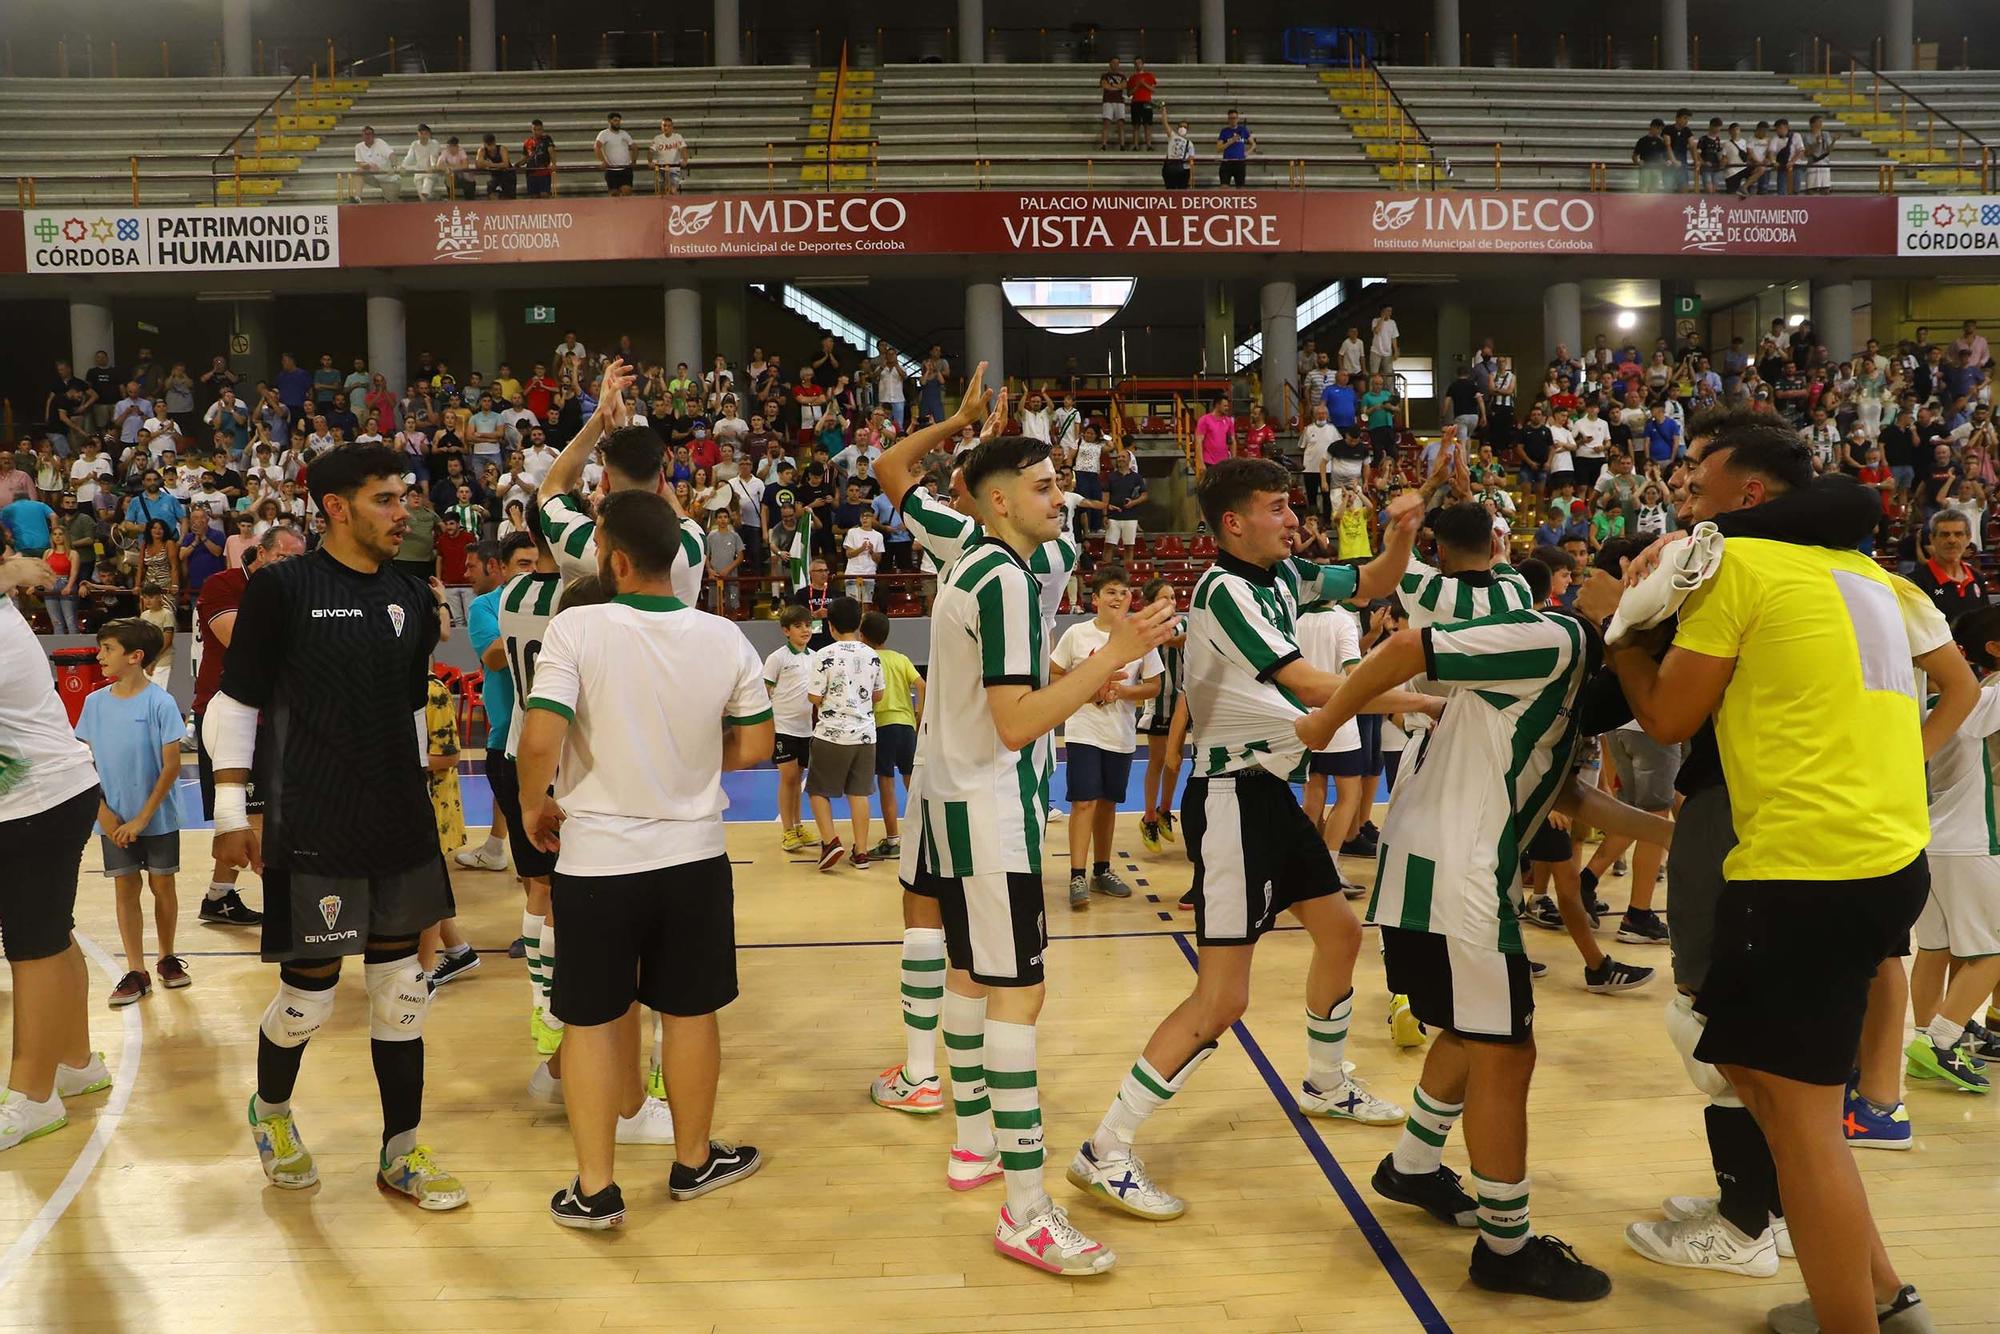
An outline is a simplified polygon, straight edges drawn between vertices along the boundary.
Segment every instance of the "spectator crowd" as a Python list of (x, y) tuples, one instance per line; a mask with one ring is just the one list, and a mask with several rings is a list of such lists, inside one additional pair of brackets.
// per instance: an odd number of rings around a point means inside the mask
[[(488, 131), (470, 154), (457, 134), (438, 140), (428, 124), (419, 124), (408, 146), (400, 150), (378, 136), (372, 124), (362, 127), (345, 193), (356, 204), (371, 196), (394, 202), (410, 189), (418, 200), (492, 198), (514, 200), (525, 186), (526, 198), (548, 197), (558, 193), (557, 173), (578, 169), (560, 161), (562, 152), (539, 118), (531, 119), (519, 146)], [(591, 142), (587, 170), (601, 174), (606, 195), (633, 195), (639, 145), (618, 111), (608, 111), (603, 125)], [(643, 149), (657, 194), (679, 193), (692, 170), (694, 151), (671, 117), (661, 117), (658, 130)]]
[(1831, 158), (1837, 139), (1820, 113), (1811, 114), (1803, 130), (1795, 129), (1788, 117), (1757, 121), (1751, 128), (1711, 115), (1704, 130), (1693, 125), (1693, 113), (1684, 107), (1675, 112), (1671, 122), (1654, 117), (1630, 153), (1638, 191), (1658, 193), (1682, 192), (1779, 195), (1828, 194), (1833, 189)]

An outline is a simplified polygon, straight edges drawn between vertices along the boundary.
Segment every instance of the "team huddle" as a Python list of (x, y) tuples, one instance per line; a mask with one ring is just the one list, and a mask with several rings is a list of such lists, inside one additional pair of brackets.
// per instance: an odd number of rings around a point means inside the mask
[[(578, 1171), (550, 1202), (557, 1223), (594, 1230), (623, 1220), (614, 1146), (673, 1142), (672, 1197), (694, 1199), (759, 1170), (760, 1151), (714, 1138), (720, 1011), (738, 995), (723, 773), (778, 760), (783, 848), (809, 846), (800, 796), (810, 798), (822, 870), (894, 855), (902, 888), (904, 1058), (872, 1081), (875, 1104), (916, 1115), (954, 1114), (945, 1183), (957, 1192), (1002, 1183), (993, 1243), (1001, 1255), (1061, 1276), (1104, 1274), (1116, 1261), (1048, 1192), (1036, 1048), (1048, 949), (1043, 878), (1058, 728), (1067, 747), (1072, 908), (1130, 893), (1110, 867), (1110, 831), (1142, 734), (1148, 739), (1145, 839), (1180, 838), (1192, 863), (1197, 980), (1141, 1047), (1064, 1176), (1090, 1202), (1158, 1223), (1189, 1209), (1141, 1161), (1139, 1134), (1188, 1084), (1247, 1005), (1254, 946), (1288, 912), (1310, 939), (1298, 1108), (1325, 1120), (1401, 1129), (1371, 1178), (1377, 1195), (1474, 1233), (1469, 1274), (1479, 1287), (1573, 1302), (1606, 1297), (1611, 1278), (1531, 1223), (1527, 1120), (1536, 971), (1522, 946), (1523, 870), (1570, 864), (1570, 829), (1673, 847), (1669, 1029), (1701, 1091), (1720, 1196), (1676, 1196), (1626, 1236), (1660, 1263), (1768, 1276), (1795, 1251), (1811, 1296), (1771, 1313), (1774, 1330), (1931, 1327), (1874, 1232), (1842, 1119), (1909, 1147), (1899, 1070), (1983, 1092), (1981, 1007), (2000, 979), (2000, 858), (1993, 777), (2000, 708), (1972, 675), (2000, 664), (2000, 611), (1978, 610), (1948, 629), (1923, 595), (1856, 551), (1873, 499), (1839, 480), (1816, 481), (1797, 437), (1746, 416), (1697, 421), (1676, 491), (1694, 534), (1617, 553), (1562, 610), (1540, 561), (1510, 566), (1483, 510), (1401, 497), (1388, 507), (1382, 553), (1357, 566), (1299, 559), (1289, 472), (1275, 461), (1230, 458), (1204, 470), (1197, 500), (1219, 552), (1182, 611), (1172, 589), (1097, 571), (1096, 616), (1055, 637), (1055, 615), (1079, 560), (1046, 444), (1004, 432), (1006, 405), (976, 370), (957, 412), (886, 450), (875, 473), (938, 575), (924, 679), (850, 598), (784, 615), (785, 645), (761, 660), (734, 623), (692, 609), (704, 562), (699, 532), (661, 484), (664, 444), (625, 416), (630, 371), (613, 362), (596, 412), (543, 480), (539, 523), (503, 546), (501, 580), (472, 607), (471, 638), (499, 694), (486, 766), (525, 888), (535, 1096), (567, 1107)], [(467, 1192), (421, 1139), (424, 1021), (432, 993), (417, 938), (454, 911), (420, 770), (407, 762), (445, 609), (392, 562), (403, 524), (401, 459), (354, 445), (316, 460), (307, 482), (328, 523), (325, 544), (249, 580), (201, 731), (212, 766), (218, 864), (257, 866), (268, 888), (262, 947), (280, 982), (261, 1023), (250, 1125), (267, 1177), (287, 1189), (318, 1180), (289, 1099), (308, 1043), (327, 1021), (343, 959), (362, 954), (384, 1123), (377, 1183), (429, 1210), (461, 1207)], [(1407, 1109), (1369, 1090), (1346, 1058), (1364, 926), (1376, 927), (1388, 984), (1378, 1013), (1405, 1046), (1430, 1045)], [(1581, 775), (1598, 736), (1622, 727), (1689, 751), (1672, 798), (1626, 806)], [(1366, 890), (1344, 883), (1335, 853), (1359, 834), (1363, 724), (1408, 737)], [(1901, 1052), (1902, 964), (1914, 927), (1919, 1037)], [(1591, 990), (1621, 989), (1651, 976), (1585, 952)], [(604, 492), (589, 506), (572, 493), (601, 445)], [(923, 470), (967, 426), (982, 436), (939, 474)], [(1184, 744), (1193, 754), (1176, 836), (1170, 807)], [(1442, 1161), (1462, 1119), (1471, 1183)], [(869, 797), (879, 794), (888, 832), (869, 847)], [(1585, 906), (1559, 874), (1562, 921)], [(852, 826), (841, 842), (832, 803), (844, 796)]]

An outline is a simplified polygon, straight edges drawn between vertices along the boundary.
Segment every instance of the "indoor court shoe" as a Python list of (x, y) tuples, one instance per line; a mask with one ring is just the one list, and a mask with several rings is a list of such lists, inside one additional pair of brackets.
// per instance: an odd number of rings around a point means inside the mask
[(528, 1082), (528, 1093), (532, 1100), (546, 1104), (562, 1105), (561, 1079), (550, 1072), (548, 1062), (544, 1061), (537, 1065)]
[(967, 1191), (1004, 1176), (997, 1149), (984, 1155), (973, 1151), (954, 1147), (949, 1153), (947, 1165), (947, 1183), (953, 1191)]
[(856, 847), (849, 856), (850, 865), (857, 869), (865, 869), (870, 865), (871, 859), (868, 853), (860, 847)]
[(123, 976), (110, 995), (109, 1003), (112, 1008), (119, 1008), (132, 1004), (151, 993), (151, 978), (146, 972), (133, 970)]
[(1522, 920), (1532, 925), (1550, 930), (1561, 930), (1565, 929), (1558, 905), (1552, 898), (1546, 895), (1538, 895), (1527, 907), (1521, 915)]
[(1423, 1046), (1427, 1030), (1413, 1013), (1406, 995), (1397, 994), (1391, 997), (1388, 1021), (1393, 1043), (1403, 1049), (1415, 1049)]
[(1100, 1158), (1091, 1141), (1085, 1140), (1067, 1169), (1067, 1180), (1080, 1191), (1101, 1197), (1118, 1208), (1139, 1217), (1154, 1221), (1164, 1221), (1179, 1217), (1186, 1212), (1185, 1202), (1161, 1188), (1154, 1182), (1138, 1157), (1133, 1154), (1111, 1158)]
[(1158, 826), (1161, 839), (1168, 843), (1179, 843), (1173, 812), (1162, 810), (1158, 817)]
[(818, 869), (822, 872), (827, 872), (833, 869), (846, 854), (846, 850), (836, 837), (831, 843), (822, 845), (822, 851), (818, 863)]
[(1158, 822), (1154, 820), (1142, 820), (1140, 826), (1142, 847), (1149, 852), (1156, 853), (1161, 852), (1161, 841), (1160, 828)]
[(1953, 1049), (1940, 1048), (1927, 1034), (1919, 1033), (1906, 1048), (1907, 1072), (1910, 1077), (1942, 1081), (1968, 1092), (1984, 1094), (1990, 1090), (1990, 1081), (1970, 1056), (1970, 1046), (1964, 1043)]
[(55, 1081), (55, 1092), (63, 1097), (81, 1096), (101, 1091), (110, 1087), (113, 1081), (102, 1052), (93, 1052), (85, 1065), (77, 1068), (58, 1063)]
[(191, 977), (187, 970), (184, 959), (176, 955), (165, 955), (158, 960), (158, 969), (160, 980), (163, 986), (169, 989), (181, 989), (191, 985)]
[(1461, 1227), (1470, 1228), (1477, 1226), (1477, 1202), (1463, 1189), (1459, 1175), (1443, 1165), (1431, 1173), (1419, 1174), (1402, 1173), (1395, 1168), (1393, 1152), (1382, 1160), (1371, 1179), (1371, 1186), (1377, 1194), (1392, 1201), (1423, 1209), (1440, 1221)]
[(508, 870), (509, 863), (504, 845), (498, 848), (489, 848), (483, 843), (480, 847), (460, 850), (454, 856), (455, 864), (465, 869), (496, 872)]
[[(1885, 1334), (1928, 1334), (1936, 1329), (1914, 1286), (1905, 1285), (1894, 1302), (1877, 1307), (1878, 1328)], [(1768, 1327), (1776, 1334), (1819, 1334), (1820, 1328), (1808, 1299), (1771, 1308), (1767, 1316)]]
[(1297, 1096), (1300, 1110), (1309, 1116), (1352, 1121), (1372, 1125), (1401, 1125), (1406, 1119), (1406, 1109), (1375, 1095), (1350, 1076), (1337, 1085), (1322, 1092), (1309, 1082), (1303, 1083)]
[(1116, 872), (1108, 869), (1094, 875), (1089, 883), (1092, 892), (1115, 898), (1130, 898), (1133, 890)]
[[(1699, 1217), (1716, 1211), (1719, 1203), (1717, 1196), (1671, 1196), (1663, 1200), (1661, 1208), (1666, 1218), (1677, 1221)], [(1770, 1230), (1780, 1259), (1796, 1258), (1787, 1221), (1782, 1216), (1770, 1215)]]
[(1910, 1150), (1913, 1146), (1913, 1129), (1905, 1105), (1900, 1101), (1889, 1113), (1880, 1112), (1867, 1100), (1854, 1093), (1851, 1087), (1844, 1107), (1843, 1128), (1846, 1141), (1851, 1148), (1894, 1150)]
[(1530, 1235), (1522, 1249), (1504, 1257), (1487, 1246), (1483, 1238), (1476, 1241), (1468, 1271), (1473, 1283), (1487, 1290), (1533, 1296), (1553, 1300), (1579, 1302), (1599, 1300), (1609, 1295), (1612, 1285), (1608, 1274), (1580, 1260), (1569, 1245), (1550, 1236)]
[(1639, 944), (1668, 944), (1670, 939), (1668, 928), (1657, 912), (1649, 909), (1628, 909), (1621, 918), (1616, 938), (1619, 942)]
[(622, 1145), (671, 1145), (674, 1141), (674, 1128), (669, 1105), (661, 1099), (649, 1096), (643, 1100), (640, 1109), (631, 1116), (618, 1118), (615, 1133), (615, 1143)]
[(8, 1088), (0, 1093), (0, 1152), (62, 1129), (67, 1123), (66, 1113), (59, 1093), (53, 1091), (47, 1101), (35, 1102)]
[(788, 852), (797, 852), (807, 846), (804, 830), (797, 826), (784, 830), (781, 836), (781, 850)]
[(899, 836), (882, 838), (870, 851), (871, 858), (880, 859), (898, 858), (900, 854), (901, 841)]
[(436, 1163), (427, 1147), (418, 1145), (405, 1154), (381, 1161), (377, 1178), (377, 1187), (385, 1192), (403, 1195), (426, 1211), (444, 1211), (463, 1206), (469, 1198), (461, 1182)]
[(1177, 908), (1182, 911), (1193, 911), (1195, 907), (1195, 891), (1191, 886), (1180, 898), (1177, 902)]
[(1629, 965), (1607, 956), (1597, 968), (1586, 967), (1584, 977), (1587, 991), (1597, 994), (1611, 994), (1641, 988), (1653, 979), (1656, 969)]
[(507, 956), (511, 959), (525, 959), (528, 942), (526, 936), (519, 936), (507, 948)]
[(475, 950), (468, 948), (457, 953), (443, 952), (430, 976), (430, 980), (433, 990), (480, 967), (480, 958)]
[(1530, 959), (1528, 965), (1531, 981), (1539, 981), (1545, 976), (1548, 970), (1548, 964)]
[(1974, 1057), (1982, 1061), (2000, 1059), (2000, 1037), (1976, 1019), (1967, 1024), (1964, 1044), (1971, 1047)]
[(669, 1194), (677, 1201), (690, 1200), (722, 1188), (755, 1173), (763, 1162), (758, 1150), (751, 1146), (733, 1146), (717, 1141), (710, 1141), (708, 1160), (698, 1170), (677, 1162), (672, 1166), (669, 1179)]
[(934, 1115), (942, 1111), (941, 1079), (936, 1075), (914, 1082), (907, 1078), (903, 1065), (899, 1063), (877, 1076), (871, 1083), (871, 1099), (876, 1105), (889, 1109), (920, 1115)]
[(548, 1024), (542, 1008), (538, 1006), (531, 1013), (531, 1032), (538, 1055), (546, 1056), (553, 1055), (561, 1047), (563, 1028)]
[(202, 923), (231, 926), (252, 926), (261, 924), (263, 915), (244, 904), (237, 891), (233, 888), (218, 899), (204, 898), (199, 908), (198, 917)]
[(1108, 1248), (1082, 1234), (1069, 1222), (1066, 1211), (1045, 1197), (1040, 1207), (1017, 1223), (1004, 1205), (1001, 1209), (993, 1243), (998, 1253), (1044, 1271), (1065, 1276), (1091, 1276), (1109, 1271), (1115, 1265), (1115, 1255)]
[(621, 1192), (615, 1182), (593, 1195), (581, 1194), (579, 1179), (573, 1178), (571, 1185), (553, 1196), (550, 1207), (551, 1216), (559, 1225), (582, 1230), (604, 1230), (618, 1226), (624, 1221), (625, 1211)]
[(1069, 906), (1075, 911), (1087, 910), (1090, 901), (1088, 878), (1081, 872), (1076, 872), (1070, 877), (1068, 889)]
[(1633, 1222), (1624, 1231), (1629, 1245), (1642, 1256), (1665, 1265), (1723, 1271), (1757, 1277), (1769, 1277), (1777, 1273), (1779, 1259), (1775, 1236), (1769, 1227), (1756, 1238), (1747, 1238), (1717, 1212), (1711, 1211), (1688, 1218)]
[(318, 1181), (316, 1166), (298, 1134), (294, 1118), (289, 1114), (273, 1114), (259, 1118), (256, 1098), (253, 1094), (248, 1107), (248, 1119), (264, 1173), (271, 1184), (283, 1189), (306, 1189)]

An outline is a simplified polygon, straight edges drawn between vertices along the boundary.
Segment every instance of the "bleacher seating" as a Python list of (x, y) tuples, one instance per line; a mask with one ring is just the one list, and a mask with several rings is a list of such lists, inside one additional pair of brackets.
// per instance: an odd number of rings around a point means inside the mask
[[(1896, 132), (1907, 130), (1912, 137), (1909, 143), (1888, 145), (1887, 152), (1909, 163), (1919, 189), (1926, 185), (1942, 190), (1977, 188), (1981, 145), (1991, 147), (1996, 164), (2000, 164), (2000, 70), (1901, 71), (1893, 75), (1895, 83), (1917, 100), (1902, 115), (1903, 96), (1893, 85), (1882, 89), (1882, 106)], [(1859, 81), (1858, 93), (1872, 94), (1872, 85), (1864, 74)], [(1926, 107), (1938, 114), (1934, 135)], [(1960, 131), (1967, 137), (1961, 157)], [(1970, 177), (1961, 175), (1961, 160)]]

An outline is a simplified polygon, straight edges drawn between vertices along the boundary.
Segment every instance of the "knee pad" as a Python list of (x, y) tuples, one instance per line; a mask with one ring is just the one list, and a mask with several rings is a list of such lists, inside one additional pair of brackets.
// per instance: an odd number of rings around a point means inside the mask
[(431, 990), (417, 957), (412, 955), (392, 962), (367, 963), (364, 970), (371, 1006), (370, 1033), (372, 1039), (384, 1041), (409, 1041), (421, 1038), (425, 1015), (430, 1004)]
[(331, 987), (321, 990), (304, 990), (282, 980), (278, 992), (261, 1018), (261, 1031), (274, 1045), (284, 1048), (295, 1048), (304, 1044), (318, 1032), (330, 1016), (334, 1007), (336, 991)]
[(1742, 1105), (1734, 1100), (1733, 1087), (1716, 1066), (1697, 1059), (1694, 1053), (1705, 1028), (1705, 1020), (1694, 1011), (1691, 998), (1677, 992), (1668, 1003), (1666, 1010), (1667, 1031), (1675, 1049), (1680, 1056), (1695, 1087), (1721, 1106)]

